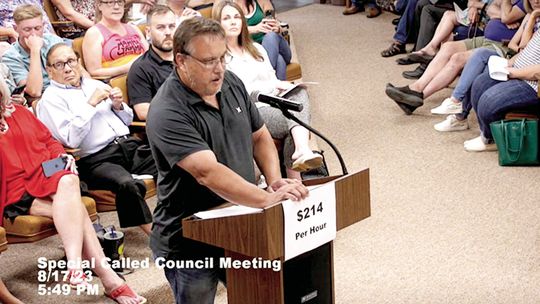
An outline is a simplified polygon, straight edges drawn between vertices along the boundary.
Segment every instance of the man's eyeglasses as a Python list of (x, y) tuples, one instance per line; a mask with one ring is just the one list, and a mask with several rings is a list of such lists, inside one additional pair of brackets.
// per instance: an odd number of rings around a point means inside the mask
[(69, 67), (73, 68), (77, 66), (78, 64), (78, 60), (73, 58), (71, 58), (66, 61), (65, 62), (61, 61), (48, 65), (59, 71), (64, 70), (66, 64), (70, 66)]
[(192, 58), (203, 66), (208, 69), (213, 69), (219, 64), (223, 66), (226, 64), (230, 63), (230, 62), (232, 58), (233, 57), (224, 55), (219, 58), (209, 60), (205, 60), (205, 61), (199, 59), (186, 52), (183, 53), (183, 54)]
[(119, 6), (123, 6), (125, 5), (125, 1), (123, 0), (116, 0), (112, 1), (100, 1), (100, 3), (108, 6), (109, 7), (113, 7), (117, 5)]

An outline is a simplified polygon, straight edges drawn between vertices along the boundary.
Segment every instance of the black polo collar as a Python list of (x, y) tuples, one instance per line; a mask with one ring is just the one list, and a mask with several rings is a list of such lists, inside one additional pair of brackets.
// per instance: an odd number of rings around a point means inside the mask
[(168, 65), (172, 64), (172, 61), (162, 59), (155, 51), (153, 46), (150, 46), (148, 50), (149, 57), (155, 62), (160, 65)]

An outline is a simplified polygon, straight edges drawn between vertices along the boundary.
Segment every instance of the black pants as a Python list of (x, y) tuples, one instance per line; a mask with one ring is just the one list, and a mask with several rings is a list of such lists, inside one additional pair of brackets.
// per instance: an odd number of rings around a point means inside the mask
[(140, 180), (134, 180), (130, 174), (151, 174), (156, 181), (157, 175), (157, 170), (148, 145), (142, 145), (141, 141), (133, 137), (128, 138), (114, 141), (98, 152), (85, 157), (77, 161), (80, 177), (88, 185), (89, 189), (109, 190), (116, 194), (116, 205), (121, 227), (130, 227), (150, 223), (152, 222), (152, 215), (145, 201), (146, 188), (144, 182)]
[[(415, 51), (419, 50), (426, 46), (432, 39), (434, 35), (436, 29), (441, 20), (443, 15), (449, 8), (445, 7), (441, 7), (432, 5), (428, 0), (420, 0), (417, 5), (415, 14), (415, 20), (420, 20), (419, 21), (418, 35), (415, 46)], [(417, 19), (416, 16), (421, 16)]]

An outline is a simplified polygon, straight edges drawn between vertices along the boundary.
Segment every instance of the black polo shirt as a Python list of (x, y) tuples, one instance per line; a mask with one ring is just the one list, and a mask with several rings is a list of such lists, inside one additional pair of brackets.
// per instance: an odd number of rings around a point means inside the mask
[(174, 67), (172, 61), (163, 60), (153, 49), (152, 45), (148, 50), (133, 63), (128, 73), (127, 81), (129, 104), (132, 107), (137, 104), (150, 102), (157, 92), (159, 88), (171, 73)]
[(221, 91), (217, 94), (220, 110), (207, 104), (194, 92), (183, 84), (175, 70), (166, 80), (152, 101), (147, 120), (147, 134), (159, 174), (158, 181), (158, 203), (154, 213), (154, 219), (150, 245), (154, 253), (158, 256), (173, 259), (198, 259), (202, 257), (219, 255), (222, 251), (182, 237), (181, 219), (203, 210), (223, 204), (224, 200), (207, 188), (199, 184), (189, 173), (177, 166), (178, 162), (193, 153), (204, 150), (212, 150), (220, 162), (250, 182), (255, 183), (253, 160), (253, 148), (252, 133), (260, 129), (264, 123), (256, 107), (249, 99), (242, 81), (231, 72), (226, 71)]

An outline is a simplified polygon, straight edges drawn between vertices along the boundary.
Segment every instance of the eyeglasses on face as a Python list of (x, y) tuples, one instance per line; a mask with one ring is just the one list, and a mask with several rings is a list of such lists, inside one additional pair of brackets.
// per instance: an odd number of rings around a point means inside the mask
[(123, 7), (125, 5), (125, 1), (123, 0), (114, 0), (112, 1), (100, 1), (100, 3), (105, 5), (109, 7), (113, 7), (117, 5)]
[(77, 66), (78, 64), (78, 60), (75, 58), (70, 58), (66, 61), (60, 61), (50, 64), (49, 66), (59, 71), (64, 70), (66, 64), (70, 66), (69, 67), (73, 68)]
[(184, 55), (188, 56), (193, 59), (199, 63), (204, 67), (207, 69), (214, 69), (219, 64), (223, 66), (226, 64), (230, 63), (231, 59), (231, 57), (225, 54), (219, 58), (207, 60), (201, 60), (197, 58), (186, 52), (183, 52)]

